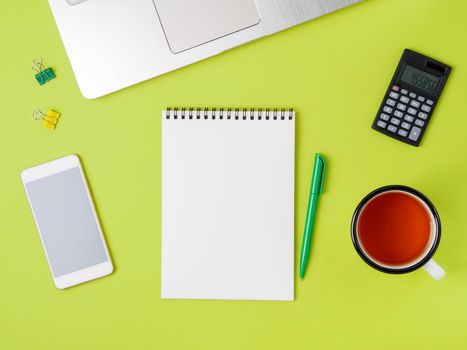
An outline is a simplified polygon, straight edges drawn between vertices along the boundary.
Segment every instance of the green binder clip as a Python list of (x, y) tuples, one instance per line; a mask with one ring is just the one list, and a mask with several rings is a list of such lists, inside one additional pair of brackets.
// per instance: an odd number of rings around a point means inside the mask
[(42, 85), (55, 78), (55, 75), (51, 68), (47, 68), (43, 65), (42, 58), (38, 58), (40, 59), (34, 59), (33, 62), (32, 69), (38, 73), (34, 76), (39, 84)]

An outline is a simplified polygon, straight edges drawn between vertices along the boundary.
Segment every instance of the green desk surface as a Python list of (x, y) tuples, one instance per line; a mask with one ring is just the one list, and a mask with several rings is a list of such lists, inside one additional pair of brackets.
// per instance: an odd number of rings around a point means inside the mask
[[(467, 349), (467, 84), (467, 5), (464, 1), (371, 0), (224, 53), (220, 55), (97, 100), (86, 100), (81, 96), (46, 0), (4, 0), (0, 1), (1, 84), (2, 118), (0, 132), (0, 349), (69, 350), (98, 349)], [(319, 210), (307, 278), (295, 282), (296, 298), (294, 302), (206, 301), (160, 300), (161, 212), (161, 110), (168, 106), (294, 107), (297, 112), (296, 137), (296, 198), (295, 202), (296, 274), (314, 153), (322, 152), (328, 159), (328, 177)], [(81, 156), (116, 269), (111, 276), (63, 291), (55, 290), (19, 176), (22, 169), (72, 153)], [(349, 236), (350, 219), (359, 199), (376, 187), (392, 183), (410, 185), (425, 193), (436, 205), (442, 218), (443, 236), (435, 258), (448, 272), (444, 280), (436, 283), (422, 270), (399, 276), (382, 274), (368, 267), (355, 252)], [(420, 148), (412, 147), (373, 131), (370, 126), (404, 47), (417, 50), (452, 65), (453, 71)], [(49, 131), (29, 116), (34, 108), (53, 108), (63, 113), (57, 130)], [(33, 58), (39, 56), (56, 71), (57, 79), (39, 87), (30, 66)]]

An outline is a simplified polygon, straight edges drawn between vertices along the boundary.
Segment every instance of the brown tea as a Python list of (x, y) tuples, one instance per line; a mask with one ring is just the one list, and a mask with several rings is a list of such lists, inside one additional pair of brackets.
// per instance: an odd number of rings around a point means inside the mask
[(369, 256), (384, 265), (399, 266), (409, 264), (423, 255), (430, 241), (431, 229), (431, 216), (429, 211), (421, 202), (411, 195), (395, 191), (381, 194), (370, 200), (365, 206), (360, 214), (357, 224), (357, 234), (360, 244)]

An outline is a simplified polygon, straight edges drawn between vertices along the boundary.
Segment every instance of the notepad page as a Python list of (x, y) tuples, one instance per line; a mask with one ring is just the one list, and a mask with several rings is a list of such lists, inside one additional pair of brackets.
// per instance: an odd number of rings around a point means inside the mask
[(173, 113), (162, 112), (162, 257), (161, 298), (208, 299), (293, 300), (294, 296), (294, 152), (295, 118), (293, 112), (287, 112), (287, 118), (265, 118), (265, 114), (258, 112), (248, 119), (219, 117), (219, 113), (209, 112), (206, 119), (175, 118)]

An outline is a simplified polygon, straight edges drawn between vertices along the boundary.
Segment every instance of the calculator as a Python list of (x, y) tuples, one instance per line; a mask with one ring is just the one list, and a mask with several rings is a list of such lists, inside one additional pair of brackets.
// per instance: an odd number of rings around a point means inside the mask
[(408, 49), (405, 49), (373, 123), (372, 128), (384, 134), (411, 145), (418, 146), (421, 141), (451, 70), (450, 66)]

